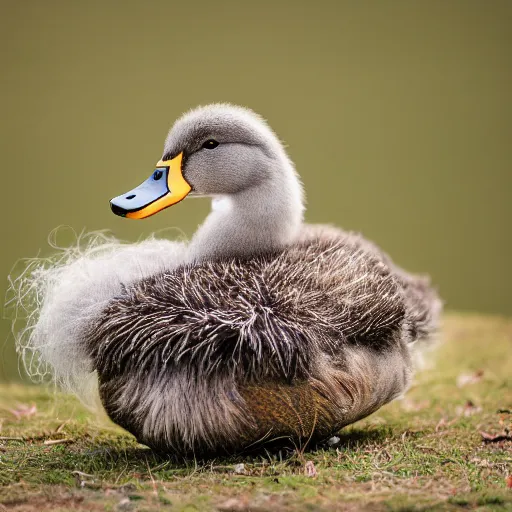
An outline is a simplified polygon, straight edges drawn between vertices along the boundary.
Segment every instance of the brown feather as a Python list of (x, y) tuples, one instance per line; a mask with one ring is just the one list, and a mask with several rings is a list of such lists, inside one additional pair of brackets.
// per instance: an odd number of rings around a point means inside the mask
[(327, 227), (305, 227), (299, 241), (280, 252), (259, 255), (252, 258), (209, 261), (181, 267), (137, 282), (111, 301), (89, 333), (87, 347), (99, 376), (101, 397), (109, 416), (151, 447), (188, 453), (238, 450), (265, 439), (290, 438), (295, 442), (323, 437), (368, 414), (404, 391), (409, 384), (411, 371), (409, 343), (435, 330), (440, 301), (424, 279), (412, 276), (395, 267), (386, 255), (360, 236)]

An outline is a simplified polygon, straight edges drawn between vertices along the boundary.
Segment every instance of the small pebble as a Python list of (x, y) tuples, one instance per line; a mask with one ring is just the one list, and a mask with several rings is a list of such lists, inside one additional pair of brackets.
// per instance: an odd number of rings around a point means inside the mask
[(239, 463), (234, 466), (234, 472), (237, 474), (245, 474), (246, 472), (244, 463)]
[(133, 505), (130, 500), (129, 498), (123, 498), (117, 505), (116, 510), (120, 512), (127, 512), (133, 510)]
[(329, 439), (328, 439), (327, 443), (329, 447), (333, 447), (340, 443), (340, 439), (338, 436), (334, 436)]

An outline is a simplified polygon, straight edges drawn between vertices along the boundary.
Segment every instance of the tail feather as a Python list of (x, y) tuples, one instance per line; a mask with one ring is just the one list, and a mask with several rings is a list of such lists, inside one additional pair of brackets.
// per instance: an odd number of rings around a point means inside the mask
[(18, 275), (9, 276), (10, 285), (6, 305), (13, 310), (13, 329), (18, 350), (29, 376), (38, 381), (53, 380), (63, 387), (75, 393), (88, 405), (95, 403), (94, 383), (92, 363), (84, 349), (84, 338), (87, 328), (98, 316), (109, 301), (122, 291), (123, 287), (140, 279), (173, 268), (184, 259), (185, 243), (152, 238), (135, 244), (126, 244), (103, 232), (94, 232), (77, 236), (73, 246), (63, 247), (50, 243), (57, 252), (51, 258), (35, 258), (23, 261)]

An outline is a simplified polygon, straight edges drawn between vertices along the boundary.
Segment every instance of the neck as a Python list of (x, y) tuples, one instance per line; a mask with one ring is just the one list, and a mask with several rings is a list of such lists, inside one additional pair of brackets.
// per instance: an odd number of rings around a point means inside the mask
[(216, 197), (212, 202), (212, 211), (194, 235), (189, 247), (189, 257), (190, 261), (236, 257), (248, 257), (267, 252), (281, 250), (296, 239), (302, 224), (303, 210), (302, 191), (300, 183), (291, 164), (287, 162), (288, 169), (279, 175), (279, 179), (273, 178), (234, 195)]

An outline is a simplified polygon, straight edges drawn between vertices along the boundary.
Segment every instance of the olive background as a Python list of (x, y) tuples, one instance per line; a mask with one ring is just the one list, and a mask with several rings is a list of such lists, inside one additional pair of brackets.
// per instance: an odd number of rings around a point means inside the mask
[[(344, 1), (154, 1), (2, 0), (0, 16), (0, 141), (1, 147), (0, 292), (6, 291), (8, 273), (19, 258), (49, 254), (48, 235), (57, 226), (67, 225), (77, 231), (108, 229), (121, 239), (134, 240), (167, 227), (177, 227), (190, 236), (209, 210), (208, 200), (189, 200), (145, 221), (132, 221), (112, 215), (108, 200), (147, 179), (160, 155), (166, 133), (176, 116), (199, 104), (223, 101), (249, 106), (265, 117), (284, 141), (304, 181), (308, 201), (307, 222), (331, 223), (360, 232), (383, 247), (399, 264), (412, 271), (430, 273), (449, 309), (511, 315), (512, 311), (512, 276), (510, 270), (512, 242), (512, 3), (506, 0)], [(19, 373), (8, 319), (0, 320), (0, 379), (15, 379)], [(68, 243), (69, 231), (59, 234), (62, 244)]]

